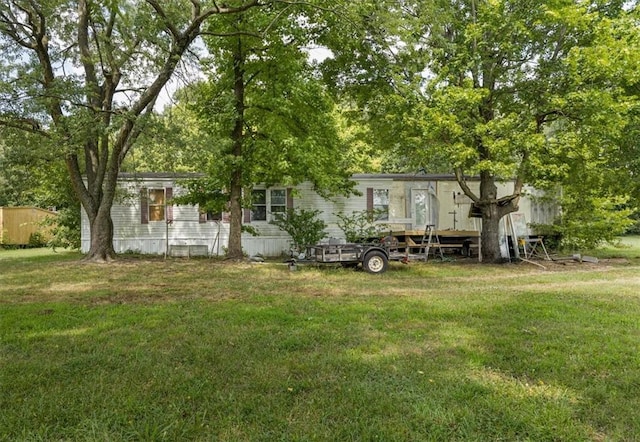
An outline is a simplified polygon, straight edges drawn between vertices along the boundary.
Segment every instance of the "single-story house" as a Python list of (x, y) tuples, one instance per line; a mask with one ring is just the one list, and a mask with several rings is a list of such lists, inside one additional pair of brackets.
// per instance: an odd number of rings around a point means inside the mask
[(29, 245), (34, 235), (38, 235), (40, 241), (46, 241), (51, 238), (50, 227), (43, 225), (45, 219), (55, 217), (59, 214), (55, 212), (35, 207), (26, 207), (0, 207), (0, 244), (4, 245), (21, 246)]
[[(243, 222), (259, 232), (259, 237), (244, 233), (242, 240), (244, 251), (250, 255), (278, 256), (290, 250), (290, 237), (270, 222), (274, 213), (285, 211), (287, 208), (318, 209), (327, 226), (327, 236), (333, 238), (345, 238), (338, 224), (338, 213), (349, 214), (360, 211), (378, 209), (385, 213), (378, 222), (383, 223), (391, 230), (424, 230), (427, 224), (434, 224), (438, 230), (481, 230), (481, 219), (469, 217), (472, 202), (463, 193), (454, 177), (450, 175), (410, 174), (359, 174), (353, 176), (359, 195), (325, 199), (315, 192), (311, 183), (303, 183), (294, 188), (257, 186), (253, 192), (253, 207), (244, 211)], [(149, 254), (161, 254), (170, 253), (171, 248), (193, 248), (210, 255), (223, 255), (228, 244), (229, 232), (228, 214), (209, 214), (201, 212), (197, 206), (171, 204), (172, 198), (185, 190), (179, 186), (185, 179), (196, 178), (195, 174), (149, 173), (122, 173), (119, 178), (118, 197), (112, 208), (114, 231), (114, 247), (117, 253), (134, 252)], [(528, 187), (527, 195), (520, 200), (520, 211), (529, 223), (551, 223), (556, 215), (555, 207), (535, 197), (540, 193)], [(87, 252), (90, 246), (90, 231), (87, 215), (82, 211), (81, 250)], [(499, 197), (511, 193), (512, 183), (500, 184)], [(478, 191), (479, 181), (470, 181), (472, 190)]]

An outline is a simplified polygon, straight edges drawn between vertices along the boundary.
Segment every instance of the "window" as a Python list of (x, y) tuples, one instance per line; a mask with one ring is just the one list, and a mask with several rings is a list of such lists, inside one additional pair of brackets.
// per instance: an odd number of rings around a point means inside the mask
[(172, 188), (168, 187), (164, 189), (160, 188), (153, 189), (148, 189), (145, 187), (140, 188), (140, 206), (141, 224), (147, 224), (151, 221), (164, 221), (171, 222), (173, 219), (173, 210), (172, 201), (173, 195)]
[(223, 216), (222, 212), (212, 212), (200, 211), (199, 216), (199, 223), (204, 223), (213, 221), (214, 222), (222, 221), (223, 220)]
[(270, 210), (271, 214), (282, 213), (286, 212), (286, 207), (287, 201), (286, 190), (282, 189), (275, 189), (270, 191)]
[(148, 189), (148, 205), (149, 221), (165, 221), (165, 189)]
[(286, 212), (287, 204), (287, 193), (285, 189), (273, 189), (269, 190), (263, 189), (252, 191), (252, 198), (251, 221), (268, 221), (272, 219), (274, 214)]
[(382, 221), (389, 219), (389, 189), (373, 189), (373, 209), (376, 215), (376, 221)]
[(252, 193), (252, 198), (251, 221), (267, 221), (267, 211), (266, 190), (253, 190)]

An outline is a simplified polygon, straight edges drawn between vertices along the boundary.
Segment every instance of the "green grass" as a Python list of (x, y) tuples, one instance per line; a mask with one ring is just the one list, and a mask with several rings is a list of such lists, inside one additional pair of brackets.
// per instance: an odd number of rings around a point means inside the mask
[(548, 271), (526, 264), (495, 266), (447, 263), (393, 265), (388, 273), (379, 276), (339, 269), (304, 267), (291, 273), (284, 264), (231, 264), (206, 260), (159, 260), (123, 259), (112, 265), (81, 264), (74, 253), (23, 255), (15, 251), (0, 251), (0, 441), (98, 440), (237, 441), (487, 441), (632, 441), (640, 438), (640, 263), (633, 260), (548, 266)]
[(598, 256), (608, 258), (623, 258), (636, 259), (640, 258), (640, 236), (625, 236), (620, 238), (618, 242), (614, 244), (610, 244), (605, 246), (600, 249), (592, 252)]

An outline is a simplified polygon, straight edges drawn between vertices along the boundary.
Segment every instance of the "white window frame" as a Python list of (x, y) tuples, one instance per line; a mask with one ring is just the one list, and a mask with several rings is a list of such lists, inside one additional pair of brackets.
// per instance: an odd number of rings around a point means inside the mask
[(378, 214), (375, 221), (389, 221), (390, 192), (388, 188), (373, 188), (373, 207), (374, 213)]
[[(251, 213), (251, 222), (254, 223), (254, 222), (258, 223), (262, 222), (267, 223), (273, 221), (275, 218), (275, 213), (282, 213), (286, 212), (287, 206), (287, 190), (284, 188), (277, 187), (275, 188), (263, 188), (253, 189), (252, 194), (252, 199), (255, 192), (264, 192), (265, 196), (264, 203), (256, 204), (252, 202)], [(264, 207), (265, 219), (256, 219), (255, 215), (256, 213), (255, 207)], [(281, 198), (283, 199), (276, 200), (276, 199)]]

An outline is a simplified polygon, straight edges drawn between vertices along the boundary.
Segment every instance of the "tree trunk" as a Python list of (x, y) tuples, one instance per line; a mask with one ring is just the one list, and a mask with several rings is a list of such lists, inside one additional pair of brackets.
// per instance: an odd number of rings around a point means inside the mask
[(239, 178), (235, 173), (232, 181), (230, 191), (230, 225), (228, 249), (228, 258), (233, 259), (243, 259), (243, 254), (241, 237), (242, 231), (242, 203), (241, 205), (242, 188), (241, 183), (238, 182)]
[(89, 216), (91, 237), (90, 249), (83, 260), (86, 261), (107, 263), (114, 260), (116, 255), (113, 245), (113, 236), (114, 232), (112, 219), (110, 215), (111, 204), (109, 204), (103, 200), (100, 207), (95, 215)]
[(230, 229), (228, 249), (228, 257), (231, 259), (243, 259), (243, 253), (241, 240), (243, 215), (242, 210), (242, 180), (243, 176), (242, 171), (242, 161), (244, 138), (245, 86), (244, 73), (244, 57), (241, 40), (237, 39), (237, 45), (234, 49), (234, 96), (235, 118), (234, 126), (231, 135), (233, 142), (233, 149), (232, 154), (235, 158), (234, 165), (235, 170), (232, 173), (230, 188)]
[(500, 263), (505, 261), (501, 253), (500, 240), (500, 222), (502, 218), (508, 214), (518, 210), (518, 204), (522, 187), (522, 183), (520, 179), (516, 179), (514, 187), (514, 191), (511, 195), (498, 199), (496, 181), (495, 177), (490, 172), (481, 172), (480, 195), (480, 200), (477, 204), (481, 208), (482, 218), (481, 246), (482, 252), (482, 260), (486, 263)]
[(482, 213), (482, 225), (481, 240), (482, 260), (486, 263), (496, 263), (503, 262), (500, 246), (499, 229), (500, 219), (496, 202), (483, 207)]

